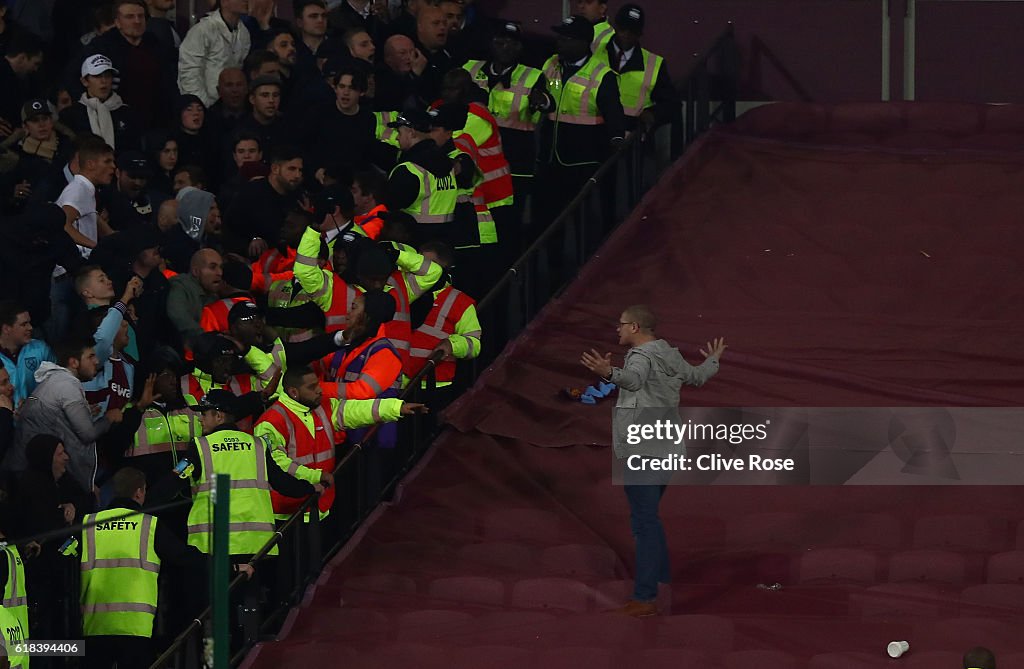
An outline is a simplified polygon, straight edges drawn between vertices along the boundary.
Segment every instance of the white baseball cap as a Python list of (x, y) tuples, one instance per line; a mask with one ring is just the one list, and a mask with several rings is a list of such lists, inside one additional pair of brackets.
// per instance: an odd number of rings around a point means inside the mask
[(115, 74), (119, 74), (118, 70), (114, 68), (110, 59), (102, 54), (98, 54), (87, 57), (84, 61), (81, 68), (81, 76), (96, 76), (111, 70)]

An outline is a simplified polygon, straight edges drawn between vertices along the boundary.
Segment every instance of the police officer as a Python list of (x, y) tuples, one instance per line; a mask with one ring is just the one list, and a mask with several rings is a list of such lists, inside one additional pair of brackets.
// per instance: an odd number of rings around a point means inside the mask
[(620, 96), (628, 130), (640, 129), (647, 131), (658, 125), (669, 123), (679, 110), (679, 99), (663, 58), (644, 49), (640, 42), (645, 24), (645, 12), (638, 4), (628, 4), (621, 7), (615, 18), (615, 33), (604, 49), (595, 52), (595, 56), (617, 73)]
[[(493, 115), (500, 129), (502, 147), (511, 169), (515, 196), (513, 217), (518, 221), (529, 211), (535, 173), (537, 154), (536, 130), (543, 114), (554, 110), (554, 101), (547, 92), (547, 80), (542, 71), (522, 64), (520, 60), (523, 48), (521, 23), (504, 21), (499, 23), (490, 45), (490, 61), (470, 60), (464, 66), (470, 73), (475, 83), (488, 93), (487, 107)], [(518, 251), (521, 245), (513, 234), (509, 240)], [(502, 235), (501, 243), (506, 244), (506, 235)]]
[[(158, 601), (158, 579), (162, 562), (170, 563), (205, 575), (207, 556), (183, 542), (153, 516), (143, 512), (147, 491), (146, 477), (139, 469), (127, 467), (118, 471), (113, 478), (115, 496), (107, 510), (85, 516), (81, 547), (81, 603), (83, 618), (83, 633), (86, 640), (85, 666), (89, 668), (146, 667), (154, 660), (151, 640)], [(252, 567), (244, 565), (234, 569), (252, 575)]]
[[(386, 205), (389, 211), (403, 211), (415, 218), (419, 229), (418, 238), (443, 238), (456, 246), (464, 244), (468, 235), (471, 239), (476, 220), (470, 199), (475, 171), (471, 158), (466, 156), (457, 171), (456, 161), (447, 155), (431, 138), (432, 116), (427, 112), (412, 109), (396, 118), (389, 126), (398, 130), (398, 141), (402, 152), (398, 164), (389, 176)], [(461, 194), (466, 198), (465, 206), (458, 207)]]
[(552, 29), (558, 34), (557, 53), (548, 60), (544, 67), (549, 93), (554, 100), (554, 107), (542, 129), (539, 161), (537, 205), (533, 219), (534, 225), (545, 226), (556, 218), (572, 198), (576, 196), (597, 168), (611, 154), (611, 149), (621, 143), (625, 135), (625, 123), (616, 76), (607, 65), (591, 55), (590, 46), (594, 27), (582, 16), (574, 14)]

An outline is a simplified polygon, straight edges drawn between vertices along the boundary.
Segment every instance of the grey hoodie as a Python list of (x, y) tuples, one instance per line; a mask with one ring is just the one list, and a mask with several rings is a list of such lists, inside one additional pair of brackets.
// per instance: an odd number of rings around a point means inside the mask
[(185, 187), (177, 194), (178, 210), (177, 219), (179, 224), (188, 237), (197, 242), (201, 242), (205, 232), (205, 226), (211, 209), (214, 203), (214, 197), (211, 193), (192, 187)]
[(81, 384), (77, 377), (65, 368), (50, 362), (43, 362), (35, 372), (35, 378), (39, 384), (25, 402), (20, 411), (15, 443), (4, 462), (4, 470), (23, 471), (28, 468), (25, 452), (28, 441), (37, 434), (50, 434), (60, 438), (70, 458), (67, 471), (86, 491), (92, 491), (97, 466), (96, 439), (108, 431), (110, 424), (105, 417), (93, 423), (91, 411)]
[(659, 451), (628, 444), (626, 431), (630, 423), (652, 423), (657, 420), (679, 421), (678, 409), (682, 384), (700, 386), (717, 373), (720, 365), (716, 359), (708, 358), (700, 365), (695, 367), (686, 362), (678, 350), (662, 338), (631, 348), (626, 355), (623, 368), (613, 368), (609, 379), (618, 386), (618, 397), (613, 424), (613, 446), (617, 458), (624, 458), (632, 454), (665, 455)]

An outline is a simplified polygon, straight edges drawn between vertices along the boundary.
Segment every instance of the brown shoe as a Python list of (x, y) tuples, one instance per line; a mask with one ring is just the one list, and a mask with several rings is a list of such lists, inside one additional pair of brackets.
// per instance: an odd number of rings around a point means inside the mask
[(655, 602), (643, 602), (635, 600), (630, 600), (627, 604), (620, 608), (615, 610), (615, 612), (621, 614), (633, 617), (648, 617), (658, 615), (658, 609)]

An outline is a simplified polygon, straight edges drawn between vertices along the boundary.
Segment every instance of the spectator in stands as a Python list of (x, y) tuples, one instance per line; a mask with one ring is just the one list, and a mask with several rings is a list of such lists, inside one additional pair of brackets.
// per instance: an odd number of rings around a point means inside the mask
[(24, 471), (27, 467), (26, 444), (39, 433), (57, 435), (70, 456), (68, 471), (83, 490), (94, 491), (97, 460), (95, 443), (97, 438), (109, 430), (111, 425), (121, 421), (121, 410), (112, 409), (94, 421), (91, 408), (86, 399), (82, 384), (94, 378), (99, 370), (94, 340), (75, 337), (61, 342), (56, 348), (57, 363), (43, 362), (34, 375), (39, 383), (20, 411), (15, 447), (11, 452), (6, 467), (14, 471)]
[(55, 125), (53, 109), (47, 100), (38, 98), (26, 102), (21, 109), (22, 129), (11, 136), (3, 145), (14, 143), (14, 153), (16, 164), (3, 179), (5, 195), (13, 197), (5, 209), (9, 212), (21, 210), (32, 196), (34, 186), (54, 171), (54, 165), (65, 164), (72, 151), (72, 142), (66, 128), (59, 131)]
[(225, 215), (226, 244), (228, 250), (253, 260), (257, 258), (268, 248), (268, 244), (278, 239), (280, 228), (288, 211), (295, 207), (303, 177), (304, 165), (300, 150), (292, 146), (279, 146), (272, 149), (270, 159), (271, 171), (267, 178), (248, 182), (242, 186), (237, 196)]
[(203, 307), (220, 298), (220, 294), (223, 284), (223, 259), (219, 253), (211, 249), (201, 249), (193, 255), (188, 274), (181, 273), (170, 280), (171, 286), (167, 304), (168, 316), (186, 345), (190, 345), (193, 338), (201, 334), (200, 320)]
[(996, 669), (996, 659), (993, 652), (987, 648), (978, 646), (970, 649), (964, 654), (962, 662), (963, 669)]
[(26, 468), (15, 477), (12, 493), (12, 518), (16, 519), (15, 529), (20, 536), (57, 532), (53, 535), (39, 541), (40, 546), (31, 559), (25, 560), (26, 590), (30, 605), (30, 623), (36, 638), (60, 637), (59, 621), (65, 599), (71, 591), (64, 578), (71, 559), (58, 551), (68, 535), (63, 535), (58, 532), (79, 520), (94, 507), (95, 499), (90, 491), (83, 490), (68, 470), (70, 457), (60, 438), (52, 434), (37, 434), (25, 446)]
[(148, 19), (146, 25), (146, 32), (154, 35), (164, 48), (173, 50), (176, 64), (177, 60), (177, 53), (182, 41), (172, 21), (167, 18), (167, 14), (175, 8), (175, 0), (145, 0), (148, 11)]
[(389, 19), (387, 0), (343, 0), (329, 12), (328, 18), (331, 28), (343, 33), (354, 30), (364, 31), (372, 39), (381, 39)]
[[(177, 128), (172, 133), (178, 144), (179, 150), (178, 164), (183, 166), (192, 165), (202, 168), (206, 177), (203, 181), (203, 186), (211, 185), (206, 181), (219, 177), (222, 160), (220, 138), (214, 136), (206, 127), (207, 109), (198, 96), (182, 95), (177, 98), (175, 118), (178, 122)], [(194, 181), (190, 185), (197, 187)]]
[(18, 124), (22, 104), (34, 95), (30, 81), (31, 76), (39, 70), (43, 61), (43, 41), (28, 31), (18, 31), (8, 42), (4, 58), (0, 63), (0, 90), (3, 94), (0, 98), (0, 138), (9, 136)]
[(352, 66), (343, 66), (330, 74), (334, 76), (335, 101), (311, 110), (299, 129), (302, 144), (310, 157), (307, 168), (322, 182), (322, 171), (331, 165), (350, 170), (366, 164), (374, 157), (376, 120), (371, 110), (361, 105), (361, 99), (367, 88), (367, 81), (363, 72)]
[(103, 54), (110, 60), (117, 76), (114, 89), (127, 106), (133, 109), (141, 128), (148, 130), (167, 119), (167, 111), (176, 94), (174, 83), (176, 79), (176, 60), (174, 52), (163, 45), (157, 37), (147, 32), (146, 3), (142, 0), (114, 0), (114, 30), (110, 30), (91, 42), (83, 56)]
[(148, 183), (148, 194), (151, 201), (157, 206), (174, 195), (172, 183), (175, 170), (179, 163), (179, 149), (177, 141), (168, 132), (160, 130), (152, 133), (147, 137), (146, 148), (153, 170)]
[(205, 125), (209, 130), (212, 137), (217, 138), (228, 136), (233, 132), (239, 120), (248, 113), (248, 83), (242, 69), (233, 67), (223, 69), (218, 78), (217, 90), (220, 99), (206, 110)]
[(295, 24), (300, 38), (296, 45), (297, 49), (297, 63), (299, 67), (308, 70), (317, 69), (316, 58), (320, 49), (329, 38), (328, 33), (327, 8), (324, 0), (295, 0), (293, 4), (294, 8)]
[(254, 133), (260, 138), (261, 145), (269, 147), (282, 142), (288, 134), (288, 130), (280, 113), (282, 85), (280, 78), (269, 76), (263, 76), (252, 80), (250, 87), (249, 101), (252, 111), (238, 122), (236, 129)]
[(615, 33), (604, 48), (595, 52), (595, 57), (608, 65), (618, 74), (620, 97), (626, 118), (626, 129), (648, 131), (659, 125), (669, 123), (679, 113), (680, 103), (663, 58), (644, 49), (640, 43), (645, 23), (645, 15), (642, 8), (634, 3), (621, 6), (615, 17)]
[(244, 183), (248, 182), (249, 178), (243, 179), (242, 172), (243, 166), (249, 163), (262, 163), (263, 155), (259, 137), (257, 134), (247, 131), (238, 131), (233, 135), (231, 147), (232, 168), (228, 170), (229, 176), (225, 179), (218, 196), (219, 202), (223, 204), (225, 209), (229, 208)]
[(241, 67), (250, 49), (251, 42), (250, 33), (240, 18), (247, 10), (248, 0), (220, 0), (219, 6), (190, 29), (180, 45), (178, 66), (178, 86), (181, 94), (197, 95), (207, 108), (218, 100), (217, 85), (222, 69)]
[(206, 190), (208, 181), (207, 173), (202, 167), (192, 164), (183, 164), (174, 171), (174, 176), (172, 182), (172, 188), (176, 197), (184, 188), (196, 188), (202, 190)]
[(90, 132), (99, 136), (109, 145), (119, 151), (139, 147), (141, 138), (141, 127), (135, 113), (113, 89), (114, 75), (118, 73), (106, 55), (96, 54), (86, 58), (81, 65), (81, 81), (85, 89), (77, 103), (60, 113), (60, 121), (75, 132)]
[(112, 147), (101, 138), (91, 138), (80, 144), (77, 153), (79, 171), (61, 193), (56, 203), (62, 207), (66, 216), (65, 231), (79, 246), (83, 257), (88, 257), (100, 237), (112, 232), (106, 221), (100, 218), (97, 208), (97, 187), (110, 185), (116, 169)]
[(117, 160), (116, 178), (113, 191), (110, 196), (109, 209), (109, 225), (114, 230), (124, 230), (152, 222), (154, 213), (152, 203), (147, 194), (147, 186), (152, 172), (149, 161), (140, 151), (125, 151), (120, 154)]
[(129, 343), (129, 333), (128, 308), (132, 301), (142, 293), (142, 280), (134, 276), (128, 283), (121, 298), (107, 309), (97, 308), (89, 312), (88, 322), (96, 347), (98, 369), (94, 378), (82, 383), (89, 405), (100, 409), (99, 413), (104, 414), (110, 409), (124, 410), (132, 397), (135, 384), (135, 366), (138, 360), (124, 353)]
[(345, 32), (342, 38), (346, 45), (351, 56), (356, 59), (364, 61), (372, 65), (375, 61), (376, 47), (374, 41), (366, 30), (359, 28), (352, 28)]
[(43, 362), (54, 362), (56, 358), (46, 341), (32, 338), (33, 330), (31, 315), (24, 307), (10, 300), (0, 301), (0, 358), (14, 388), (13, 401), (17, 407), (34, 389), (37, 383), (34, 374)]
[(404, 35), (394, 35), (385, 42), (383, 51), (384, 55), (383, 63), (376, 70), (376, 88), (374, 100), (375, 109), (379, 111), (394, 110), (402, 110), (422, 106), (417, 103), (416, 92), (419, 79), (427, 65), (426, 59), (410, 38)]
[(418, 93), (422, 102), (428, 103), (436, 99), (440, 94), (442, 78), (456, 63), (447, 48), (448, 36), (448, 27), (443, 10), (439, 6), (422, 5), (417, 17), (416, 48), (427, 60), (426, 66), (420, 74)]
[(163, 255), (172, 269), (178, 273), (187, 271), (195, 253), (206, 243), (211, 221), (219, 216), (219, 210), (213, 195), (206, 191), (192, 187), (185, 187), (177, 195), (176, 200), (178, 204), (176, 214), (177, 224), (165, 233), (163, 241)]
[[(702, 353), (706, 360), (695, 368), (685, 361), (677, 349), (655, 335), (656, 317), (646, 305), (635, 305), (623, 310), (618, 323), (619, 344), (629, 346), (622, 369), (611, 365), (611, 352), (603, 356), (594, 349), (581, 355), (581, 364), (604, 380), (617, 385), (619, 394), (616, 406), (629, 408), (621, 413), (617, 411), (613, 420), (613, 444), (616, 457), (622, 459), (634, 454), (643, 457), (663, 457), (667, 454), (660, 443), (627, 445), (626, 434), (636, 411), (649, 411), (652, 420), (667, 420), (678, 425), (679, 392), (682, 385), (700, 386), (717, 373), (720, 358), (726, 347), (724, 340), (720, 338), (708, 343)], [(656, 601), (659, 583), (669, 583), (671, 579), (668, 546), (657, 510), (672, 472), (636, 470), (630, 465), (623, 474), (624, 489), (630, 506), (632, 530), (636, 545), (636, 575), (633, 599), (618, 611), (633, 617), (653, 616), (658, 612)]]

